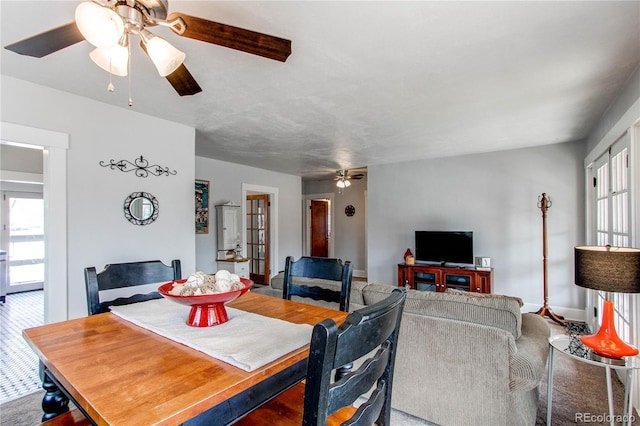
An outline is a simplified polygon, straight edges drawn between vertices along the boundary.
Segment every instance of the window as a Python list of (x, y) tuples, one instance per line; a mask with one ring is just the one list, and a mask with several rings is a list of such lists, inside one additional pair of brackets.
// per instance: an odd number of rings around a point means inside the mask
[(2, 228), (2, 246), (7, 252), (9, 283), (6, 293), (14, 293), (27, 290), (42, 289), (44, 280), (44, 205), (41, 193), (13, 192), (3, 192), (2, 196), (5, 221)]

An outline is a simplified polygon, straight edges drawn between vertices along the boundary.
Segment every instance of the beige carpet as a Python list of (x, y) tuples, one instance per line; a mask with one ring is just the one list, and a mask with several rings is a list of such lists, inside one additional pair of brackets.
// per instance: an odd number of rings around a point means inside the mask
[[(609, 422), (581, 421), (579, 416), (605, 416), (609, 414), (608, 404), (605, 369), (600, 367), (581, 362), (556, 352), (553, 364), (554, 373), (553, 382), (552, 413), (551, 424), (556, 425), (566, 425), (585, 424), (602, 426), (611, 424)], [(540, 385), (540, 395), (536, 425), (546, 425), (547, 393), (547, 375)], [(624, 387), (614, 374), (613, 379), (614, 413), (621, 414), (623, 410)], [(566, 333), (566, 329), (548, 320), (552, 335)], [(634, 410), (636, 420), (632, 425), (640, 425), (640, 419)]]
[[(608, 411), (606, 388), (606, 380), (603, 368), (598, 367), (579, 362), (561, 354), (556, 354), (554, 358), (554, 383), (552, 424), (560, 426), (586, 423), (576, 421), (576, 413), (589, 413), (593, 415), (606, 415)], [(43, 392), (39, 391), (33, 394), (0, 405), (0, 426), (33, 426), (39, 424), (42, 413), (40, 405)], [(546, 404), (547, 378), (546, 374), (540, 386), (540, 395), (536, 425), (546, 425)], [(428, 425), (429, 423), (394, 410), (391, 424), (395, 426), (409, 426)], [(616, 413), (621, 413), (624, 390), (622, 384), (614, 378), (614, 396)], [(549, 322), (553, 334), (565, 333), (565, 329)], [(610, 424), (606, 422), (589, 422), (589, 426), (604, 426)], [(636, 421), (632, 424), (640, 426), (640, 419), (636, 411)]]

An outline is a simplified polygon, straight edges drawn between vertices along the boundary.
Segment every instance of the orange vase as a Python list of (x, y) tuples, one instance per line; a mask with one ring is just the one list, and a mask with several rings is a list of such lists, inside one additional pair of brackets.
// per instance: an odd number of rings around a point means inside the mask
[(633, 346), (629, 345), (620, 339), (615, 329), (613, 314), (614, 312), (613, 303), (605, 299), (603, 307), (603, 315), (601, 327), (597, 333), (593, 335), (580, 336), (580, 339), (584, 345), (591, 349), (598, 355), (609, 358), (618, 359), (624, 356), (634, 356), (639, 353), (638, 349)]

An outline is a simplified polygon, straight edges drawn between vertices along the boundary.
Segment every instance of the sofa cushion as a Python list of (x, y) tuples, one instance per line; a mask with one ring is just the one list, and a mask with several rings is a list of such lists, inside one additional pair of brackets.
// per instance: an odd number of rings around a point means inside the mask
[(472, 292), (455, 289), (446, 289), (446, 293), (455, 294), (459, 294), (464, 295), (468, 297), (474, 297), (478, 298), (487, 297), (497, 298), (501, 297), (506, 298), (515, 299), (518, 303), (520, 307), (524, 306), (522, 299), (517, 297), (511, 296), (502, 295), (486, 293), (482, 293)]
[[(313, 278), (299, 277), (294, 276), (293, 279), (294, 284), (310, 286), (317, 286), (340, 292), (341, 287), (341, 283), (336, 281)], [(362, 293), (362, 289), (367, 286), (367, 282), (358, 280), (352, 280), (350, 296), (350, 305), (365, 305)], [(271, 279), (271, 287), (282, 292), (283, 288), (284, 272), (281, 272)], [(326, 307), (335, 308), (336, 304), (330, 304), (328, 305), (321, 305)], [(307, 299), (297, 298), (294, 296), (293, 300), (304, 301), (309, 300)], [(350, 312), (354, 309), (350, 308)]]
[[(521, 336), (521, 320), (520, 303), (517, 298), (506, 296), (488, 294), (482, 297), (475, 297), (471, 294), (466, 292), (453, 293), (409, 290), (405, 303), (404, 312), (426, 315), (442, 318), (476, 323), (499, 328), (509, 332), (517, 339)], [(369, 305), (381, 301), (396, 287), (382, 284), (370, 284), (362, 290), (365, 304)]]

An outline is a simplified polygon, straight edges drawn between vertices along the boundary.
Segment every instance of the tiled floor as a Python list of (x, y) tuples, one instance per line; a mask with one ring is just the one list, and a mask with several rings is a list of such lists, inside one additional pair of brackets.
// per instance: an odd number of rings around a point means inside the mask
[(38, 358), (25, 342), (21, 334), (23, 329), (43, 325), (43, 291), (41, 290), (7, 295), (5, 304), (0, 302), (0, 403), (8, 401), (33, 392), (41, 388), (41, 383), (38, 372)]

